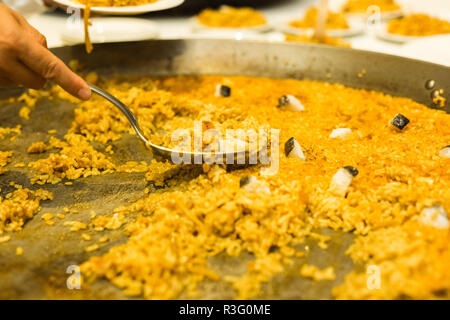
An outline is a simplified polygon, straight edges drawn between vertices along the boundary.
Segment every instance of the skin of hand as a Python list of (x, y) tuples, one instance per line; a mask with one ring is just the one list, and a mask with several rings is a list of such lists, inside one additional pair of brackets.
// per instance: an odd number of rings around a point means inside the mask
[(30, 25), (19, 13), (0, 3), (0, 86), (22, 86), (35, 89), (39, 89), (43, 87), (47, 80), (51, 81), (59, 85), (70, 94), (82, 100), (86, 100), (90, 98), (91, 94), (91, 90), (85, 81), (80, 77), (71, 71), (62, 61), (50, 52), (47, 48), (46, 38)]

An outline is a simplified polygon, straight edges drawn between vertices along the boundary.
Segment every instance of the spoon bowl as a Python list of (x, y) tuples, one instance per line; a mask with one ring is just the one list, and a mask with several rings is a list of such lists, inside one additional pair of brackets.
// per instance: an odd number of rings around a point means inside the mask
[(125, 116), (132, 126), (141, 141), (151, 148), (154, 153), (177, 164), (185, 163), (186, 164), (194, 164), (211, 163), (215, 161), (215, 163), (231, 163), (245, 164), (250, 157), (250, 153), (246, 150), (236, 150), (232, 152), (219, 152), (215, 153), (209, 152), (201, 152), (183, 151), (171, 149), (154, 144), (147, 139), (143, 133), (142, 129), (139, 126), (137, 119), (128, 107), (118, 99), (106, 91), (88, 82), (88, 84), (92, 92), (107, 100), (119, 109)]

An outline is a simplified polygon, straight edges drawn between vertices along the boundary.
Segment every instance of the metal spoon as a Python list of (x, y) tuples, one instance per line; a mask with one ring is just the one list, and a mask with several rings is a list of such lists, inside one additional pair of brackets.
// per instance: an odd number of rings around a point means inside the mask
[(156, 145), (147, 140), (139, 126), (136, 118), (126, 105), (109, 93), (98, 87), (88, 82), (89, 87), (91, 88), (92, 92), (102, 97), (110, 102), (118, 108), (126, 117), (134, 129), (140, 139), (147, 145), (157, 154), (178, 164), (179, 164), (179, 159), (183, 159), (182, 162), (192, 164), (200, 164), (204, 162), (208, 162), (208, 159), (221, 159), (225, 161), (222, 163), (229, 163), (231, 159), (235, 160), (244, 157), (246, 164), (250, 154), (245, 150), (230, 152), (226, 153), (226, 152), (211, 153), (205, 152), (190, 152), (175, 150)]

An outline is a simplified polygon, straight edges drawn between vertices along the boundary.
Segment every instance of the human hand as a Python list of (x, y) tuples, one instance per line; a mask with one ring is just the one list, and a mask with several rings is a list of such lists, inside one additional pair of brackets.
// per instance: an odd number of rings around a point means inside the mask
[(47, 80), (49, 80), (59, 85), (66, 91), (79, 99), (86, 100), (90, 98), (91, 94), (91, 90), (83, 79), (74, 73), (58, 58), (47, 49), (47, 45), (45, 37), (34, 28), (17, 12), (0, 3), (0, 85), (5, 86), (12, 86), (19, 85), (35, 89), (39, 89), (43, 87)]

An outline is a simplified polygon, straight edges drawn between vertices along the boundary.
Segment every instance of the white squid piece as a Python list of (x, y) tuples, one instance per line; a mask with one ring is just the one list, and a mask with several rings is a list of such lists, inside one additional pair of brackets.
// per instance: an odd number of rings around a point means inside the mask
[(252, 176), (246, 176), (240, 179), (240, 188), (251, 192), (262, 193), (271, 194), (270, 188), (262, 182), (257, 179), (256, 177)]
[(343, 139), (347, 136), (351, 134), (352, 130), (349, 128), (336, 128), (338, 129), (334, 129), (329, 136), (331, 138), (339, 138)]
[(439, 155), (440, 157), (445, 158), (450, 158), (450, 145), (447, 146), (440, 150)]
[(350, 166), (346, 166), (339, 169), (333, 177), (330, 184), (329, 191), (336, 196), (345, 197), (348, 189), (354, 177), (358, 174), (358, 170), (355, 168)]
[(298, 158), (303, 160), (307, 160), (300, 145), (295, 138), (292, 137), (286, 141), (285, 146), (285, 153), (286, 157), (291, 158)]
[(284, 95), (278, 99), (279, 105), (278, 103), (278, 107), (286, 107), (288, 111), (289, 110), (292, 111), (296, 111), (296, 112), (305, 110), (304, 106), (303, 105), (297, 98), (291, 95)]
[(433, 206), (432, 207), (424, 208), (421, 213), (419, 217), (419, 222), (425, 225), (431, 226), (436, 228), (439, 229), (445, 229), (449, 228), (450, 225), (447, 214), (442, 206)]

